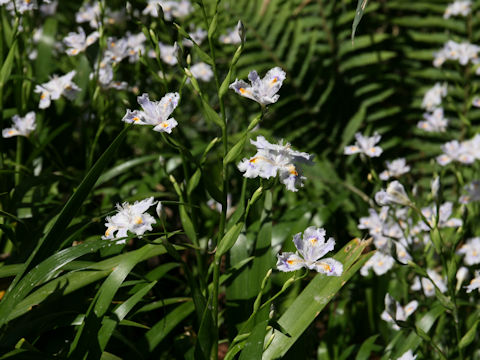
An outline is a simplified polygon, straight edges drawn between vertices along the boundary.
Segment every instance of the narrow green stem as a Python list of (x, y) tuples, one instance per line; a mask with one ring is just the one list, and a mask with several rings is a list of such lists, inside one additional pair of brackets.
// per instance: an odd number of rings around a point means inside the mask
[(21, 173), (20, 173), (22, 165), (23, 149), (23, 137), (21, 136), (17, 136), (16, 156), (15, 169), (15, 173), (14, 177), (15, 181), (15, 186), (18, 186), (20, 182), (21, 177)]
[[(211, 359), (218, 360), (218, 342), (219, 338), (218, 331), (218, 303), (219, 283), (221, 258), (215, 260), (213, 271), (212, 309), (215, 331), (215, 337), (213, 340)], [(218, 94), (221, 117), (223, 121), (222, 133), (223, 153), (223, 159), (225, 158), (228, 152), (228, 135), (224, 104), (223, 100), (220, 96), (220, 85), (217, 67), (215, 61), (215, 51), (212, 36), (214, 34), (209, 34), (208, 39), (211, 57), (213, 60), (213, 71)], [(222, 209), (219, 226), (217, 241), (217, 246), (218, 246), (225, 233), (226, 218), (227, 212), (228, 180), (228, 164), (223, 163), (222, 176), (223, 181), (222, 198)], [(204, 19), (207, 29), (209, 29), (209, 23), (203, 0), (202, 1), (200, 7), (201, 7)], [(216, 14), (218, 2), (215, 8), (215, 12)]]

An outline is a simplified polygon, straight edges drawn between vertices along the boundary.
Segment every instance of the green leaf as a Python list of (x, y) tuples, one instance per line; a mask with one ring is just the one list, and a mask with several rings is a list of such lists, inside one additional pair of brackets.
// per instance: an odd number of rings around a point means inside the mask
[(138, 165), (158, 159), (160, 157), (157, 155), (147, 155), (140, 157), (127, 161), (123, 162), (102, 174), (99, 178), (95, 185), (95, 189), (96, 188), (105, 183), (117, 177), (128, 170)]
[(368, 0), (358, 0), (357, 5), (357, 7), (355, 13), (355, 17), (352, 26), (352, 33), (351, 38), (353, 43), (355, 35), (356, 30), (364, 13)]
[(2, 65), (1, 69), (0, 70), (0, 88), (3, 88), (10, 76), (13, 65), (14, 58), (17, 47), (17, 40), (15, 40), (12, 46), (9, 50), (8, 54)]
[(218, 245), (217, 250), (215, 256), (216, 259), (219, 259), (234, 245), (238, 238), (244, 226), (244, 222), (241, 222), (236, 224), (230, 229), (228, 231), (221, 240), (219, 244)]
[(206, 120), (217, 125), (222, 128), (226, 125), (224, 123), (223, 121), (215, 110), (210, 106), (206, 100), (202, 98), (202, 111), (204, 115)]
[(378, 351), (382, 349), (379, 345), (375, 345), (375, 342), (379, 335), (378, 334), (370, 337), (363, 342), (355, 358), (355, 360), (368, 360), (372, 351)]
[(264, 341), (265, 335), (267, 331), (268, 317), (268, 311), (262, 311), (266, 314), (265, 319), (257, 323), (253, 329), (245, 344), (245, 346), (240, 356), (239, 360), (261, 359), (263, 351)]
[(243, 134), (241, 138), (228, 152), (223, 161), (224, 165), (228, 164), (232, 162), (236, 161), (237, 158), (243, 154), (243, 150), (247, 139), (247, 134)]
[(180, 305), (173, 310), (168, 313), (164, 318), (159, 321), (145, 334), (145, 338), (147, 342), (149, 352), (153, 351), (166, 336), (182, 321), (194, 311), (194, 306), (193, 302), (189, 301), (185, 303)]
[(30, 288), (27, 286), (22, 287), (16, 286), (22, 277), (25, 271), (30, 270), (32, 266), (35, 262), (48, 256), (48, 254), (57, 251), (57, 247), (62, 243), (64, 233), (69, 224), (89, 194), (95, 183), (103, 170), (114, 155), (130, 128), (126, 126), (101, 156), (87, 174), (77, 189), (64, 206), (52, 227), (46, 235), (42, 238), (25, 263), (22, 271), (18, 273), (8, 290), (0, 305), (0, 327), (7, 321), (8, 316), (12, 311), (17, 303), (27, 295)]
[(460, 349), (462, 349), (468, 346), (475, 338), (477, 334), (477, 332), (476, 330), (480, 320), (477, 320), (462, 338), (459, 343), (458, 345)]

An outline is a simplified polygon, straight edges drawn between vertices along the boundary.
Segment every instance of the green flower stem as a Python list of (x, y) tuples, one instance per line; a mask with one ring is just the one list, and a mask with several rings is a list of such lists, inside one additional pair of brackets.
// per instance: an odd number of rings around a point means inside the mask
[[(211, 354), (211, 358), (215, 360), (218, 359), (218, 304), (219, 282), (221, 257), (214, 260), (213, 276), (212, 305), (213, 319), (215, 330), (215, 335), (212, 346)], [(225, 158), (228, 152), (228, 135), (224, 103), (222, 98), (220, 95), (220, 85), (216, 63), (215, 51), (212, 39), (213, 34), (209, 34), (208, 39), (211, 57), (213, 61), (212, 67), (219, 100), (220, 111), (224, 126), (222, 127), (223, 159)], [(227, 198), (229, 185), (228, 180), (228, 164), (223, 163), (222, 176), (223, 180), (222, 199), (222, 210), (220, 218), (217, 242), (217, 247), (218, 247), (220, 240), (224, 237), (227, 211)], [(206, 28), (209, 29), (210, 25), (203, 0), (201, 0), (200, 6), (202, 11)], [(217, 12), (218, 2), (217, 0), (215, 7), (215, 15)]]
[(15, 186), (18, 186), (20, 182), (21, 176), (22, 159), (23, 153), (23, 137), (21, 136), (17, 136), (16, 152), (15, 173), (14, 177), (15, 181)]

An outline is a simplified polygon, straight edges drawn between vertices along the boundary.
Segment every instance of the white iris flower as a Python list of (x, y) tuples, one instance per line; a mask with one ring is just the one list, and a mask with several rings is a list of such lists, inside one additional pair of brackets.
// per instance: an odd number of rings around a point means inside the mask
[(75, 56), (82, 52), (84, 52), (88, 46), (92, 45), (99, 37), (98, 31), (93, 32), (87, 37), (82, 27), (78, 27), (78, 33), (70, 32), (67, 37), (64, 38), (63, 41), (68, 48), (65, 52), (70, 56)]
[(260, 177), (265, 178), (275, 177), (278, 173), (281, 182), (285, 185), (287, 189), (294, 192), (298, 191), (298, 187), (303, 187), (303, 181), (307, 178), (301, 175), (298, 163), (311, 163), (312, 155), (302, 152), (292, 150), (289, 143), (283, 145), (282, 143), (276, 144), (271, 144), (262, 136), (258, 136), (256, 141), (250, 140), (251, 143), (257, 147), (257, 153), (250, 159), (243, 159), (238, 165), (238, 169), (243, 172), (245, 177), (250, 178)]
[(40, 99), (39, 108), (44, 109), (49, 107), (51, 103), (51, 100), (58, 100), (62, 94), (63, 95), (72, 101), (80, 90), (80, 89), (72, 80), (77, 71), (73, 70), (63, 76), (57, 77), (59, 76), (55, 75), (49, 81), (40, 85), (36, 85), (34, 92), (41, 94)]
[(405, 158), (400, 158), (389, 162), (391, 161), (386, 161), (387, 169), (388, 170), (383, 171), (379, 176), (381, 180), (387, 180), (391, 177), (398, 177), (409, 172), (410, 170), (410, 166), (406, 165), (406, 161)]
[(159, 101), (150, 101), (148, 93), (145, 93), (136, 98), (143, 110), (136, 110), (132, 111), (128, 109), (126, 114), (122, 120), (128, 123), (133, 123), (139, 125), (154, 125), (153, 131), (171, 133), (172, 129), (176, 127), (178, 123), (174, 118), (168, 118), (177, 106), (180, 98), (179, 93), (168, 93)]
[(31, 111), (23, 117), (16, 115), (12, 116), (13, 125), (11, 128), (7, 128), (2, 130), (2, 137), (7, 138), (15, 136), (23, 136), (28, 137), (30, 133), (36, 129), (36, 116), (35, 112)]
[(236, 79), (229, 87), (231, 89), (241, 96), (251, 99), (263, 105), (268, 105), (277, 102), (279, 98), (278, 92), (282, 85), (286, 77), (286, 73), (280, 67), (276, 67), (269, 70), (263, 79), (261, 79), (255, 70), (249, 73), (248, 78), (252, 85), (247, 84), (245, 81)]
[[(131, 204), (125, 201), (122, 205), (118, 204), (116, 205), (118, 212), (112, 216), (107, 216), (105, 225), (107, 229), (101, 239), (117, 239), (127, 237), (127, 232), (129, 231), (139, 236), (143, 235), (147, 231), (152, 231), (152, 226), (155, 222), (154, 217), (147, 213), (144, 213), (155, 203), (152, 196), (148, 198)], [(125, 243), (124, 239), (118, 243)]]
[(375, 145), (381, 140), (381, 135), (376, 133), (371, 137), (367, 137), (358, 132), (355, 135), (356, 141), (354, 145), (350, 145), (345, 147), (344, 152), (345, 155), (350, 155), (358, 153), (362, 153), (369, 157), (377, 157), (381, 155), (383, 151), (380, 147)]
[(298, 270), (303, 267), (331, 276), (340, 276), (343, 271), (343, 265), (338, 261), (332, 258), (328, 258), (320, 259), (326, 254), (334, 249), (335, 241), (332, 237), (325, 241), (325, 237), (326, 231), (322, 228), (318, 228), (311, 226), (306, 229), (303, 234), (299, 233), (294, 236), (293, 241), (297, 249), (297, 253), (287, 252), (277, 255), (277, 267), (280, 271), (287, 272)]

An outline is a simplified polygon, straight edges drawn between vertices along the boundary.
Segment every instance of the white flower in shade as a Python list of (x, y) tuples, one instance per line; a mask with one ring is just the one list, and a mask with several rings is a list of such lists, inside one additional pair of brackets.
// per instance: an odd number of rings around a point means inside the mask
[(363, 276), (367, 276), (370, 269), (373, 269), (374, 273), (379, 276), (384, 274), (390, 270), (393, 266), (395, 262), (394, 258), (382, 252), (377, 250), (363, 266), (360, 270), (360, 274)]
[(442, 100), (447, 94), (447, 84), (436, 83), (434, 86), (425, 93), (422, 103), (422, 108), (424, 108), (428, 111), (433, 111), (441, 105)]
[(172, 129), (176, 127), (178, 123), (174, 118), (168, 118), (177, 106), (180, 98), (178, 93), (168, 93), (159, 101), (150, 101), (148, 93), (144, 93), (136, 99), (144, 111), (136, 110), (132, 111), (128, 109), (126, 114), (122, 120), (128, 123), (133, 123), (139, 125), (154, 125), (154, 131), (171, 133)]
[[(112, 216), (107, 216), (105, 225), (107, 229), (102, 239), (117, 239), (127, 237), (127, 232), (129, 231), (139, 236), (143, 235), (147, 231), (152, 231), (152, 225), (156, 222), (153, 216), (145, 212), (155, 203), (152, 197), (140, 201), (136, 201), (133, 205), (125, 202), (121, 205), (117, 204), (116, 207), (118, 212)], [(125, 239), (118, 242), (121, 243), (125, 243)]]
[(303, 267), (331, 276), (340, 276), (343, 272), (343, 264), (332, 258), (328, 258), (320, 259), (326, 254), (334, 249), (335, 241), (332, 237), (325, 241), (325, 237), (326, 231), (322, 228), (318, 228), (311, 226), (306, 229), (303, 234), (299, 233), (294, 236), (293, 241), (297, 249), (297, 253), (286, 252), (282, 254), (278, 254), (277, 268), (281, 271), (287, 272), (297, 270)]
[(109, 37), (107, 40), (107, 48), (105, 51), (105, 58), (108, 62), (119, 63), (125, 58), (130, 55), (129, 54), (128, 41), (124, 38), (118, 38)]
[(445, 44), (443, 48), (434, 54), (434, 66), (439, 67), (447, 60), (451, 60), (458, 61), (461, 65), (465, 65), (469, 62), (473, 62), (477, 60), (480, 47), (466, 42), (462, 43), (457, 43), (449, 39)]
[(397, 360), (416, 360), (417, 356), (418, 355), (413, 355), (413, 354), (412, 350), (408, 350), (408, 351), (404, 353), (401, 357), (397, 358)]
[(419, 277), (414, 277), (414, 282), (411, 287), (411, 290), (415, 291), (419, 291), (423, 288), (424, 293), (426, 297), (431, 297), (435, 295), (435, 284), (442, 293), (447, 291), (446, 283), (442, 277), (438, 273), (431, 269), (427, 269), (427, 273), (429, 277), (433, 280), (433, 284), (428, 278), (422, 278), (420, 281)]
[(311, 163), (312, 155), (302, 152), (292, 150), (289, 143), (283, 145), (282, 143), (276, 144), (271, 144), (262, 136), (258, 136), (256, 141), (250, 140), (251, 143), (257, 147), (257, 153), (250, 159), (243, 159), (238, 165), (238, 169), (243, 172), (245, 177), (250, 178), (261, 177), (267, 179), (278, 175), (281, 182), (285, 185), (287, 189), (294, 192), (298, 191), (297, 187), (303, 187), (303, 182), (306, 178), (301, 175), (298, 163)]
[(381, 190), (375, 194), (375, 200), (379, 205), (384, 206), (394, 204), (409, 206), (412, 204), (402, 184), (396, 180), (390, 182), (386, 190)]
[(383, 171), (379, 176), (381, 180), (387, 180), (391, 177), (398, 177), (410, 171), (410, 166), (406, 165), (406, 161), (405, 158), (401, 158), (391, 161), (386, 161), (387, 169), (388, 170)]
[(480, 237), (475, 237), (467, 240), (465, 244), (458, 250), (456, 254), (465, 255), (464, 259), (464, 263), (468, 266), (478, 264), (480, 263)]
[(137, 34), (133, 34), (127, 33), (126, 35), (127, 51), (129, 59), (129, 62), (133, 63), (139, 60), (140, 54), (143, 54), (145, 51), (144, 43), (146, 40), (146, 36), (141, 32)]
[(446, 20), (452, 16), (456, 16), (460, 15), (464, 17), (468, 15), (470, 13), (471, 9), (471, 1), (469, 0), (457, 0), (447, 6), (443, 16)]
[(222, 35), (220, 35), (219, 40), (221, 43), (226, 44), (239, 44), (241, 43), (241, 39), (240, 35), (238, 31), (238, 27), (233, 28), (227, 29), (227, 33)]
[(468, 286), (465, 286), (467, 294), (478, 288), (480, 293), (480, 271), (477, 270), (475, 273), (475, 278), (473, 278)]
[(356, 141), (354, 145), (350, 145), (345, 147), (344, 152), (345, 155), (349, 155), (358, 153), (362, 153), (370, 157), (377, 157), (381, 155), (383, 151), (379, 146), (375, 145), (380, 141), (381, 137), (377, 132), (371, 137), (367, 137), (358, 132), (355, 135)]
[(70, 32), (67, 37), (64, 38), (63, 41), (68, 48), (65, 52), (70, 56), (75, 56), (80, 53), (85, 51), (87, 47), (91, 45), (98, 39), (99, 35), (98, 31), (94, 31), (87, 37), (82, 27), (78, 27), (78, 33)]
[[(189, 34), (190, 36), (197, 45), (201, 45), (201, 44), (205, 39), (207, 36), (207, 31), (201, 28), (197, 28), (194, 32), (190, 32)], [(191, 47), (193, 46), (193, 42), (192, 41), (188, 39), (184, 39), (183, 41), (183, 45), (187, 47)]]
[(2, 130), (2, 137), (7, 138), (15, 136), (23, 136), (28, 137), (30, 133), (36, 129), (36, 115), (34, 111), (29, 112), (23, 117), (16, 115), (12, 116), (13, 125), (11, 128), (7, 128)]
[(247, 84), (245, 81), (236, 79), (229, 87), (231, 89), (241, 96), (251, 99), (263, 105), (268, 105), (277, 102), (279, 98), (278, 92), (282, 85), (286, 77), (286, 73), (279, 67), (275, 67), (268, 71), (263, 79), (260, 78), (255, 70), (249, 73), (248, 78), (252, 85)]
[[(440, 206), (438, 216), (438, 221), (437, 228), (452, 227), (460, 227), (463, 223), (461, 219), (457, 218), (451, 218), (453, 210), (453, 204), (450, 202), (446, 202)], [(423, 208), (421, 211), (430, 226), (421, 221), (422, 230), (428, 231), (429, 230), (435, 226), (437, 215), (437, 208), (435, 204), (431, 206)]]
[(440, 165), (444, 166), (448, 164), (453, 161), (457, 161), (466, 164), (472, 164), (475, 160), (475, 156), (473, 156), (470, 150), (467, 145), (463, 142), (461, 143), (456, 140), (451, 140), (453, 141), (448, 142), (441, 146), (443, 154), (437, 157), (437, 161)]
[(58, 1), (56, 0), (54, 1), (47, 2), (45, 1), (41, 4), (39, 9), (41, 14), (45, 16), (52, 16), (56, 13), (58, 5)]
[[(166, 45), (160, 42), (159, 41), (159, 46), (160, 56), (161, 60), (167, 64), (173, 66), (177, 64), (178, 63), (177, 54), (178, 49), (176, 46)], [(155, 58), (156, 54), (154, 50), (150, 50), (148, 54), (149, 56), (150, 57)]]
[(418, 122), (417, 127), (428, 132), (445, 132), (448, 124), (448, 119), (444, 118), (444, 112), (442, 108), (437, 108), (431, 113), (424, 113), (423, 116), (425, 120)]
[(37, 9), (37, 2), (34, 0), (2, 0), (1, 2), (0, 0), (0, 5), (6, 5), (6, 9), (10, 12), (14, 14), (15, 10), (19, 13), (22, 14), (27, 11), (31, 11)]
[[(98, 71), (98, 80), (100, 84), (103, 89), (109, 89), (111, 88), (119, 90), (123, 90), (127, 89), (128, 85), (126, 82), (116, 81), (113, 80), (114, 75), (112, 67), (110, 63), (107, 59), (100, 62), (100, 67)], [(90, 79), (93, 79), (95, 75), (95, 72), (90, 74)], [(95, 69), (98, 67), (95, 65)]]
[(466, 185), (465, 185), (464, 189), (467, 191), (467, 195), (462, 195), (459, 200), (460, 203), (466, 204), (472, 202), (480, 201), (480, 180), (475, 180), (470, 183)]
[(88, 3), (84, 3), (80, 8), (76, 14), (76, 22), (81, 23), (88, 22), (91, 28), (98, 28), (98, 20), (101, 14), (100, 5), (97, 0), (93, 5)]
[(73, 70), (63, 76), (57, 77), (59, 76), (55, 75), (46, 83), (40, 85), (36, 85), (34, 92), (41, 94), (40, 99), (39, 108), (43, 109), (49, 107), (51, 103), (51, 100), (57, 100), (63, 95), (72, 101), (80, 90), (80, 89), (72, 80), (77, 71)]
[(213, 77), (213, 72), (211, 66), (203, 62), (198, 63), (191, 66), (190, 70), (194, 78), (207, 82), (210, 81)]
[(358, 228), (361, 229), (368, 229), (371, 236), (376, 237), (383, 237), (384, 229), (387, 218), (388, 212), (388, 207), (382, 207), (380, 214), (376, 212), (376, 210), (372, 208), (369, 209), (369, 217), (361, 217), (359, 221)]
[[(385, 310), (382, 312), (381, 317), (384, 321), (392, 323), (392, 328), (399, 331), (400, 327), (395, 323), (395, 320), (400, 321), (406, 321), (409, 316), (414, 313), (418, 306), (418, 301), (414, 300), (410, 302), (404, 307), (401, 306), (399, 302), (395, 300), (387, 293), (385, 297)], [(391, 313), (396, 317), (392, 319)], [(395, 308), (395, 311), (391, 311), (392, 308)], [(393, 303), (395, 303), (396, 307), (393, 307)]]

